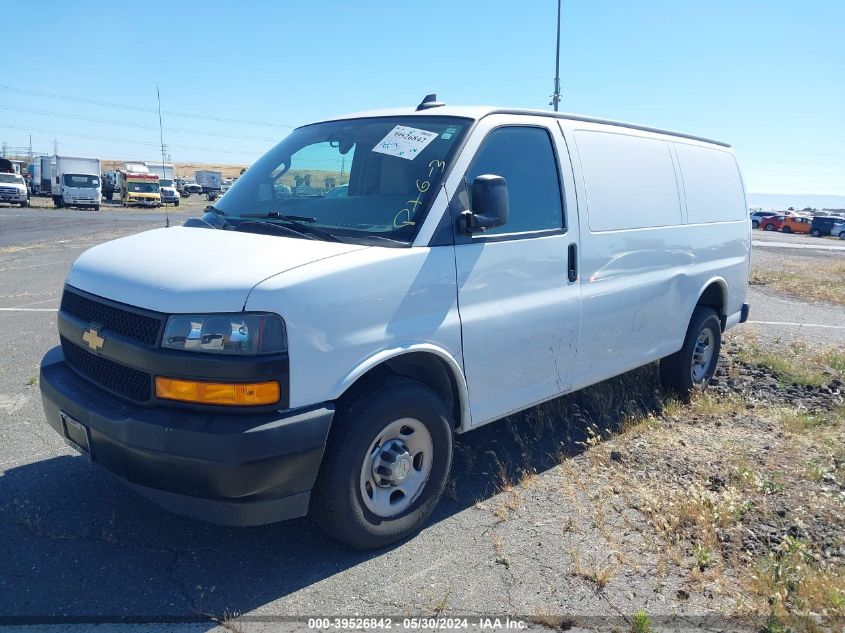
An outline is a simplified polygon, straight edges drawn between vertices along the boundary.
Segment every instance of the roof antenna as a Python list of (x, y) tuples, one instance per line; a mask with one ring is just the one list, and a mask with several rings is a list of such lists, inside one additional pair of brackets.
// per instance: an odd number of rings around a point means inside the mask
[(445, 106), (445, 103), (437, 101), (437, 97), (436, 93), (432, 93), (425, 96), (421, 103), (417, 106), (416, 111), (420, 111), (432, 108), (441, 107)]
[[(158, 111), (160, 127), (160, 138), (162, 158), (162, 173), (164, 173), (165, 157), (165, 146), (163, 140), (163, 130), (161, 110), (160, 92), (158, 84), (157, 89)], [(164, 202), (166, 215), (166, 228), (169, 228), (169, 210), (166, 202), (165, 204)]]
[(558, 0), (557, 15), (557, 35), (556, 58), (556, 66), (554, 82), (554, 91), (551, 97), (551, 102), (548, 104), (553, 106), (555, 112), (558, 112), (558, 106), (561, 100), (560, 79), (559, 71), (560, 53), (560, 37), (561, 15), (561, 0)]

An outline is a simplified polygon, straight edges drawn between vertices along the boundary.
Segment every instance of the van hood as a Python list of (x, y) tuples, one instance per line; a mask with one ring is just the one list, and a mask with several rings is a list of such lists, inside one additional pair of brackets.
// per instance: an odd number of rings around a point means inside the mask
[(199, 228), (172, 227), (152, 230), (98, 245), (83, 253), (72, 266), (66, 282), (75, 288), (122, 303), (165, 313), (216, 312), (241, 312), (251, 288), (269, 277), (310, 263), (368, 247), (359, 245)]

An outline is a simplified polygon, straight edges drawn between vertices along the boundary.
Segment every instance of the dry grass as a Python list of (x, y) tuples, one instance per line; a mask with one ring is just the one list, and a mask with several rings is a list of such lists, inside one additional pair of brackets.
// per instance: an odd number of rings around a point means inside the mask
[(784, 348), (775, 348), (754, 343), (745, 346), (739, 353), (739, 360), (765, 368), (775, 374), (782, 383), (801, 385), (820, 385), (828, 383), (832, 377), (845, 378), (845, 352), (831, 349), (823, 350), (812, 348), (802, 342), (794, 341)]
[[(679, 569), (686, 569), (689, 593), (716, 588), (717, 595), (734, 596), (733, 615), (746, 614), (772, 631), (806, 627), (808, 619), (821, 617), (823, 621), (845, 616), (845, 560), (828, 553), (845, 542), (845, 507), (839, 491), (845, 479), (845, 410), (840, 406), (818, 411), (798, 410), (781, 406), (747, 410), (741, 397), (718, 397), (706, 392), (685, 403), (668, 400), (661, 415), (629, 416), (612, 440), (591, 446), (589, 462), (609, 474), (610, 481), (647, 520), (660, 543), (662, 566), (671, 561)], [(798, 344), (774, 354), (755, 346), (742, 352), (742, 361), (768, 369), (787, 384), (826, 384), (844, 372), (845, 356), (841, 351), (820, 351)], [(613, 569), (585, 566), (574, 556), (574, 573), (602, 587)], [(758, 539), (773, 524), (784, 538), (766, 544)], [(595, 518), (603, 515), (600, 499), (587, 509)], [(787, 530), (797, 530), (801, 539), (787, 536)], [(749, 541), (758, 545), (748, 550)]]
[(754, 285), (762, 285), (798, 298), (814, 301), (820, 300), (840, 304), (845, 304), (845, 285), (843, 281), (845, 277), (845, 262), (835, 261), (814, 260), (810, 262), (799, 260), (790, 260), (788, 270), (773, 269), (754, 266), (751, 273), (750, 283)]

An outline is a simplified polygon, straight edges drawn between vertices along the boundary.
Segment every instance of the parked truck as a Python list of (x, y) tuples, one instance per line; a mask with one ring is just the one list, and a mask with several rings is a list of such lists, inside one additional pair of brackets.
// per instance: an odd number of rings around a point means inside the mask
[(51, 170), (51, 191), (54, 204), (57, 208), (67, 207), (90, 208), (99, 210), (101, 202), (101, 163), (99, 158), (76, 157), (62, 156), (56, 155)]
[(119, 173), (119, 184), (121, 192), (121, 198), (124, 206), (161, 207), (161, 201), (158, 175), (147, 171), (136, 171), (128, 169), (122, 169)]
[(202, 193), (217, 192), (219, 193), (222, 187), (222, 173), (218, 171), (203, 170), (195, 171), (195, 180), (202, 188)]
[(29, 185), (31, 195), (39, 195), (41, 190), (42, 173), (41, 170), (41, 157), (35, 157), (29, 167), (31, 177)]
[(159, 175), (160, 194), (162, 204), (172, 204), (175, 206), (179, 206), (180, 195), (176, 187), (174, 180), (174, 168), (173, 164), (159, 161), (145, 161), (144, 164), (151, 172)]
[(50, 196), (52, 193), (52, 179), (53, 167), (55, 163), (55, 156), (42, 156), (38, 159), (40, 163), (40, 178), (39, 195), (44, 196)]
[(18, 204), (22, 207), (29, 206), (29, 199), (27, 187), (23, 176), (16, 172), (14, 162), (4, 158), (0, 158), (0, 202), (12, 204)]

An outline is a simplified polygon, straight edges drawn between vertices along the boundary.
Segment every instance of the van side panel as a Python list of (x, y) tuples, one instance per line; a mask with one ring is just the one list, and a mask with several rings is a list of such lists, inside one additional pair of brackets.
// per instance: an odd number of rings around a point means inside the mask
[[(732, 153), (695, 142), (675, 144), (671, 137), (607, 126), (562, 122), (576, 177), (581, 232), (582, 327), (579, 348), (579, 363), (583, 371), (581, 386), (591, 384), (676, 352), (681, 347), (695, 303), (709, 283), (722, 283), (728, 288), (724, 317), (738, 313), (745, 299), (750, 251), (750, 228), (745, 213), (741, 180)], [(676, 166), (672, 159), (676, 145), (681, 149)]]
[(688, 222), (692, 224), (744, 220), (746, 215), (743, 187), (734, 157), (730, 152), (718, 149), (675, 143), (674, 147), (678, 158), (684, 186), (688, 216)]
[(589, 210), (589, 230), (595, 232), (677, 225), (682, 222), (677, 185), (670, 151), (666, 142), (654, 139), (602, 132), (578, 131), (575, 135), (585, 181), (590, 184), (586, 189), (586, 197)]

